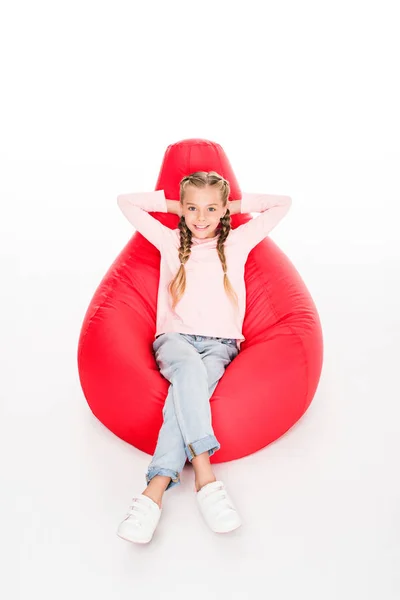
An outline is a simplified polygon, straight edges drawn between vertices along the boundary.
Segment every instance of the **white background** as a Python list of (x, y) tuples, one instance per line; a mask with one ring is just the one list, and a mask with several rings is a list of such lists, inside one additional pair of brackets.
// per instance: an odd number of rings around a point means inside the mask
[[(196, 2), (43, 2), (4, 2), (0, 12), (1, 92), (0, 96), (1, 418), (1, 596), (10, 600), (90, 598), (239, 599), (255, 598), (325, 600), (400, 598), (399, 433), (400, 252), (398, 226), (399, 204), (399, 24), (395, 16), (396, 2), (287, 2)], [(186, 466), (182, 484), (166, 494), (162, 519), (151, 543), (142, 547), (121, 540), (114, 534), (133, 494), (142, 492), (149, 456), (119, 440), (92, 416), (79, 385), (76, 356), (83, 316), (100, 281), (134, 231), (115, 204), (118, 193), (153, 190), (167, 145), (194, 136), (222, 144), (243, 191), (291, 195), (292, 209), (271, 235), (301, 274), (317, 306), (324, 330), (325, 356), (320, 385), (307, 413), (286, 435), (255, 455), (214, 467), (217, 476), (224, 480), (243, 517), (243, 528), (222, 537), (207, 531), (195, 504), (192, 471)]]

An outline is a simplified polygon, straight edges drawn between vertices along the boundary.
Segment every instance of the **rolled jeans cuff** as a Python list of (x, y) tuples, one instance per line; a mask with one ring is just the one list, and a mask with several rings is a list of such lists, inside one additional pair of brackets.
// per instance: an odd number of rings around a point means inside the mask
[(208, 451), (209, 455), (210, 456), (220, 449), (220, 445), (218, 441), (214, 435), (209, 435), (205, 437), (191, 443), (185, 445), (185, 449), (187, 456), (190, 461), (197, 456), (202, 453)]
[(180, 474), (170, 469), (153, 467), (149, 469), (146, 475), (147, 485), (151, 480), (151, 479), (157, 475), (167, 476), (171, 478), (171, 480), (168, 485), (165, 491), (176, 485), (180, 484)]

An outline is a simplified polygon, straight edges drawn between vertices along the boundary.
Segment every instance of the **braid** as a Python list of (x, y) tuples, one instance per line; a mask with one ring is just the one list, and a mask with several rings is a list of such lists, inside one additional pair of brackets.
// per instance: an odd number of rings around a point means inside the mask
[(228, 236), (231, 229), (231, 221), (229, 207), (226, 212), (225, 216), (220, 219), (221, 226), (220, 231), (217, 242), (217, 249), (218, 255), (222, 266), (224, 274), (224, 287), (226, 292), (237, 309), (238, 305), (238, 300), (237, 295), (232, 286), (227, 275), (227, 266), (225, 253), (224, 248), (224, 244)]
[(189, 258), (191, 252), (192, 238), (192, 233), (190, 229), (186, 225), (184, 217), (182, 216), (178, 224), (178, 227), (180, 231), (180, 239), (179, 258), (182, 265), (186, 264)]
[(187, 226), (183, 215), (178, 223), (178, 227), (180, 231), (180, 242), (179, 253), (180, 267), (176, 275), (169, 285), (168, 289), (173, 299), (172, 309), (176, 309), (174, 308), (181, 298), (185, 290), (186, 284), (186, 274), (184, 266), (190, 257), (192, 241), (192, 232)]

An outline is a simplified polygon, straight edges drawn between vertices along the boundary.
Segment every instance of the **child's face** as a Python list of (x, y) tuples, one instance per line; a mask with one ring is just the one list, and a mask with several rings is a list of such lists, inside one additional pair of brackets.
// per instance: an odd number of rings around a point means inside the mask
[[(182, 215), (185, 219), (186, 224), (191, 231), (193, 236), (200, 239), (215, 237), (217, 228), (221, 219), (226, 213), (228, 206), (222, 207), (221, 192), (216, 188), (209, 186), (202, 188), (198, 188), (192, 185), (188, 185), (185, 190), (183, 202)], [(207, 226), (200, 229), (195, 226)]]

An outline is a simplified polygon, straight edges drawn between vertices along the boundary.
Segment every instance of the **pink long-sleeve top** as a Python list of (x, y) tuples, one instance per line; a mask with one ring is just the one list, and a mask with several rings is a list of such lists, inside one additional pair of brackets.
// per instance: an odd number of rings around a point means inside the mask
[(150, 192), (138, 192), (119, 195), (117, 199), (118, 206), (134, 228), (159, 250), (161, 256), (157, 306), (156, 329), (155, 337), (160, 334), (170, 332), (229, 338), (236, 338), (239, 349), (244, 339), (242, 328), (246, 306), (246, 292), (244, 276), (245, 263), (251, 250), (267, 236), (288, 211), (291, 205), (291, 198), (287, 196), (252, 193), (243, 193), (241, 201), (241, 213), (260, 212), (260, 216), (230, 231), (224, 245), (227, 267), (227, 275), (238, 297), (238, 310), (235, 309), (224, 288), (223, 281), (223, 269), (216, 249), (218, 236), (211, 238), (198, 239), (193, 236), (190, 256), (185, 265), (186, 275), (186, 290), (173, 311), (171, 297), (167, 288), (179, 269), (180, 265), (179, 257), (180, 235), (179, 229), (170, 229), (151, 216), (149, 212), (168, 212), (164, 189)]

